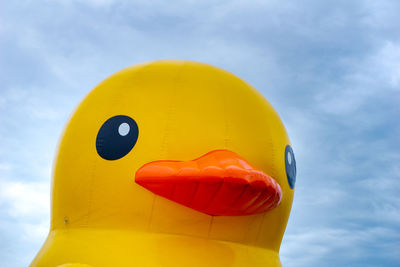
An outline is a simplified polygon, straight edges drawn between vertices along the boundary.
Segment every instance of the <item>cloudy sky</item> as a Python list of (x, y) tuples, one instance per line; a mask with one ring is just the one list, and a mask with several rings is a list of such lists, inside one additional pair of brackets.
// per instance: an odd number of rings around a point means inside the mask
[(44, 241), (49, 227), (49, 207), (51, 167), (59, 136), (71, 112), (91, 88), (111, 74), (125, 67), (144, 61), (169, 58), (190, 59), (208, 63), (227, 69), (251, 83), (266, 96), (281, 116), (291, 137), (298, 165), (298, 172), (294, 205), (280, 253), (284, 266), (400, 266), (400, 250), (400, 50), (399, 1), (357, 1), (340, 0), (324, 1), (314, 0), (294, 1), (262, 0), (210, 1), (180, 0), (122, 1), (102, 0), (78, 1), (4, 1), (0, 2), (0, 266), (27, 266)]

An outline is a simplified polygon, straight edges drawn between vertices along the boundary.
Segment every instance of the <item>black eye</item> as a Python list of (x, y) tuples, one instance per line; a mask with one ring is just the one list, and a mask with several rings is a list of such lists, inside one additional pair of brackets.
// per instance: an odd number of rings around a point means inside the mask
[(296, 163), (293, 151), (291, 147), (292, 146), (287, 145), (285, 149), (285, 163), (286, 173), (289, 185), (291, 189), (293, 189), (295, 185), (296, 179)]
[(103, 158), (107, 160), (114, 160), (119, 159), (123, 157), (130, 152), (135, 145), (138, 138), (138, 127), (135, 121), (131, 118), (127, 116), (122, 115), (118, 115), (110, 118), (102, 125), (97, 135), (96, 141), (96, 145), (97, 153)]

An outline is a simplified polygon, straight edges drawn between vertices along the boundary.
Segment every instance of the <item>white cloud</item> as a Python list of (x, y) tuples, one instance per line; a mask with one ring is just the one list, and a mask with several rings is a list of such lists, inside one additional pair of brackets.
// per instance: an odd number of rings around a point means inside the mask
[[(303, 229), (299, 229), (294, 233), (287, 234), (285, 237), (285, 245), (280, 252), (282, 259), (283, 265), (292, 266), (318, 266), (321, 261), (328, 263), (334, 258), (338, 258), (338, 262), (342, 262), (349, 266), (357, 262), (357, 259), (363, 258), (363, 261), (368, 262), (368, 258), (374, 255), (369, 255), (370, 245), (381, 253), (379, 256), (383, 258), (388, 257), (393, 260), (400, 259), (396, 251), (391, 250), (387, 250), (388, 244), (382, 241), (389, 240), (400, 248), (399, 242), (394, 240), (399, 240), (400, 236), (399, 232), (392, 229), (380, 227), (364, 227), (360, 229), (338, 228), (327, 228), (315, 227)], [(377, 266), (373, 262), (363, 266)]]
[(0, 181), (0, 202), (8, 215), (14, 218), (22, 220), (44, 218), (49, 218), (50, 196), (50, 185), (46, 182), (20, 182)]
[(0, 258), (0, 265), (5, 266), (26, 266), (33, 258), (44, 241), (49, 229), (50, 224), (49, 209), (49, 186), (48, 182), (12, 182), (4, 179), (0, 179), (0, 224), (1, 236), (6, 243), (1, 242), (1, 248), (4, 254)]
[(36, 223), (22, 223), (21, 226), (23, 232), (21, 235), (22, 240), (33, 242), (37, 241), (38, 242), (42, 242), (46, 236), (49, 232), (50, 226), (48, 218), (43, 220)]
[[(347, 78), (352, 83), (361, 84), (363, 88), (358, 88), (361, 92), (361, 90), (367, 93), (367, 94), (378, 93), (388, 89), (400, 90), (400, 45), (391, 41), (384, 41), (380, 47), (372, 54), (367, 56), (366, 59), (360, 62), (354, 62), (353, 64), (354, 71), (349, 74)], [(379, 85), (377, 86), (370, 86), (372, 85)]]
[(321, 90), (316, 96), (315, 100), (318, 105), (320, 110), (327, 113), (337, 115), (343, 115), (350, 114), (360, 109), (364, 104), (369, 103), (378, 95), (384, 96), (396, 94), (399, 96), (397, 91), (400, 91), (400, 45), (389, 41), (383, 43), (380, 48), (376, 50), (373, 54), (367, 55), (365, 59), (361, 60), (357, 59), (349, 65), (350, 70), (349, 73), (342, 77), (338, 77), (338, 81), (333, 81), (325, 90)]
[(12, 169), (12, 165), (10, 163), (6, 163), (0, 162), (0, 171), (10, 171)]

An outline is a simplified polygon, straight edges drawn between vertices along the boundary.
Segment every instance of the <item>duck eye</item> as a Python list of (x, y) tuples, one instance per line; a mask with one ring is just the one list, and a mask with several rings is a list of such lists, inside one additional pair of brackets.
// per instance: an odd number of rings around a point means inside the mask
[(114, 160), (119, 159), (123, 157), (130, 152), (135, 145), (138, 137), (138, 127), (135, 121), (131, 118), (127, 116), (122, 115), (118, 115), (110, 118), (102, 125), (97, 135), (96, 142), (96, 146), (97, 152), (103, 159), (110, 160)]
[(296, 171), (297, 173), (296, 167), (296, 163), (293, 151), (290, 145), (287, 145), (285, 149), (285, 165), (286, 173), (289, 185), (291, 189), (293, 189), (295, 185), (296, 179)]

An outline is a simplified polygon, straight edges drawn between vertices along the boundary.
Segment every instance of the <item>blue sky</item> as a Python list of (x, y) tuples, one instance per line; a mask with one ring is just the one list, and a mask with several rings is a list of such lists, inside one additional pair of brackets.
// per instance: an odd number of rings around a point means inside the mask
[(400, 248), (400, 66), (399, 1), (320, 1), (316, 0), (294, 1), (222, 1), (158, 1), (119, 1), (107, 0), (61, 1), (1, 1), (0, 6), (0, 209), (0, 266), (27, 266), (44, 241), (49, 227), (49, 207), (51, 168), (59, 136), (71, 112), (91, 88), (108, 76), (122, 68), (144, 61), (169, 58), (191, 59), (212, 64), (226, 69), (246, 80), (260, 90), (278, 111), (290, 135), (296, 156), (298, 172), (293, 209), (281, 249), (281, 259), (285, 266), (400, 266)]

